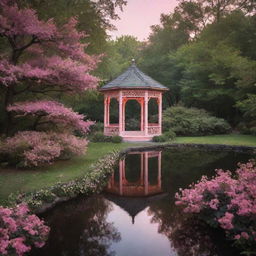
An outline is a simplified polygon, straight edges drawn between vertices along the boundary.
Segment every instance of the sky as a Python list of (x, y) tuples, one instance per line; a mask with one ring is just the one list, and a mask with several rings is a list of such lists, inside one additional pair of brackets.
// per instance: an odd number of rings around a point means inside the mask
[(113, 21), (113, 25), (115, 25), (117, 29), (116, 31), (109, 31), (110, 36), (114, 39), (122, 35), (131, 35), (136, 37), (140, 40), (146, 40), (150, 33), (150, 26), (155, 25), (160, 23), (160, 13), (170, 13), (174, 8), (177, 4), (177, 0), (127, 0), (127, 5), (123, 7), (123, 12), (119, 11), (118, 12), (120, 19), (121, 20)]

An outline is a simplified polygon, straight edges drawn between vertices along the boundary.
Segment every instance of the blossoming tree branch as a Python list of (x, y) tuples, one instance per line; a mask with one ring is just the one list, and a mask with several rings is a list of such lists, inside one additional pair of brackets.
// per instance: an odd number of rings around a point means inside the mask
[[(72, 144), (76, 149), (72, 153), (78, 153), (75, 144), (82, 146), (79, 152), (84, 152), (85, 140), (72, 136), (64, 136), (69, 142), (62, 143), (52, 139), (52, 133), (71, 134), (75, 131), (85, 134), (92, 122), (84, 120), (84, 116), (78, 114), (61, 104), (52, 100), (56, 93), (79, 93), (97, 86), (98, 79), (89, 73), (96, 68), (101, 56), (90, 56), (85, 51), (87, 45), (81, 42), (88, 35), (76, 29), (77, 22), (76, 18), (71, 18), (65, 25), (57, 26), (53, 19), (45, 21), (39, 19), (35, 10), (28, 8), (19, 8), (18, 2), (10, 0), (0, 0), (0, 36), (10, 49), (0, 56), (0, 90), (4, 97), (5, 129), (5, 134), (14, 136), (12, 140), (16, 142), (16, 147), (8, 147), (8, 139), (2, 149), (7, 156), (13, 156), (18, 146), (22, 141), (27, 144), (23, 155), (16, 155), (16, 164), (26, 165), (28, 163), (35, 165), (46, 162), (50, 162), (64, 154), (67, 144)], [(40, 148), (30, 145), (25, 139), (30, 135), (36, 140), (41, 140)], [(52, 155), (49, 149), (49, 141), (58, 148), (60, 153)], [(18, 131), (16, 127), (24, 127), (21, 129), (26, 131)], [(40, 158), (40, 154), (44, 155), (44, 159)]]

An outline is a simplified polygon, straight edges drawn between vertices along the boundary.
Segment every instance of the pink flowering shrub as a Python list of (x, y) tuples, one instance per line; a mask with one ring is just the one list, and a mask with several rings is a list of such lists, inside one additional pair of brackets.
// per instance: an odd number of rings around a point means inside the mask
[(15, 165), (18, 167), (29, 167), (40, 166), (51, 163), (57, 159), (69, 158), (74, 155), (80, 155), (85, 153), (87, 143), (86, 139), (79, 138), (73, 135), (69, 134), (60, 134), (52, 132), (50, 133), (31, 131), (26, 131), (22, 132), (18, 132), (15, 136), (7, 138), (3, 143), (0, 149), (0, 155), (4, 156), (10, 165)]
[(65, 131), (78, 131), (83, 134), (87, 134), (89, 127), (95, 122), (89, 121), (84, 121), (84, 115), (79, 114), (75, 112), (71, 109), (66, 107), (62, 104), (54, 101), (40, 100), (41, 101), (29, 102), (22, 102), (16, 103), (8, 107), (8, 111), (15, 113), (17, 117), (22, 116), (22, 117), (27, 116), (31, 116), (35, 118), (34, 126), (33, 128), (35, 129), (41, 126), (46, 125), (47, 129), (53, 128), (61, 130), (65, 129)]
[(0, 206), (0, 255), (16, 255), (21, 256), (30, 251), (32, 247), (41, 247), (45, 244), (49, 231), (49, 227), (46, 226), (42, 220), (41, 220), (35, 215), (30, 214), (28, 208), (26, 204), (21, 204), (13, 208), (5, 208)]
[(189, 213), (196, 214), (205, 221), (212, 226), (222, 228), (225, 232), (228, 238), (235, 240), (235, 243), (247, 249), (256, 248), (256, 169), (255, 162), (251, 161), (245, 164), (240, 164), (233, 177), (230, 171), (217, 170), (217, 176), (210, 179), (204, 176), (202, 178), (197, 184), (192, 184), (189, 189), (185, 189), (176, 194), (176, 205), (180, 205), (184, 207), (184, 212)]

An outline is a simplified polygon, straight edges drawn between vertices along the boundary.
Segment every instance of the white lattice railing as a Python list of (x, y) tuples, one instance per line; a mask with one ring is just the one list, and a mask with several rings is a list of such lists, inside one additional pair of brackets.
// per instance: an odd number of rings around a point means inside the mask
[(161, 132), (161, 127), (157, 124), (149, 124), (148, 129), (148, 134), (151, 135), (159, 135)]
[(112, 125), (104, 127), (104, 134), (107, 135), (118, 135), (119, 133), (119, 126), (118, 124), (116, 125)]

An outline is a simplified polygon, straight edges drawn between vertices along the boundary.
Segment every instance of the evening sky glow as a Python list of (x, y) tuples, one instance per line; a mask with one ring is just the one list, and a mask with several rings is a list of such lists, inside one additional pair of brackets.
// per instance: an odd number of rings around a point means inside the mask
[(136, 37), (140, 40), (146, 40), (150, 33), (150, 26), (155, 25), (160, 23), (160, 13), (170, 13), (174, 8), (177, 4), (178, 1), (174, 0), (128, 0), (127, 5), (123, 7), (123, 12), (118, 11), (118, 15), (120, 16), (120, 20), (114, 21), (113, 22), (117, 29), (118, 30), (109, 32), (110, 35), (113, 39), (122, 35), (131, 35)]

